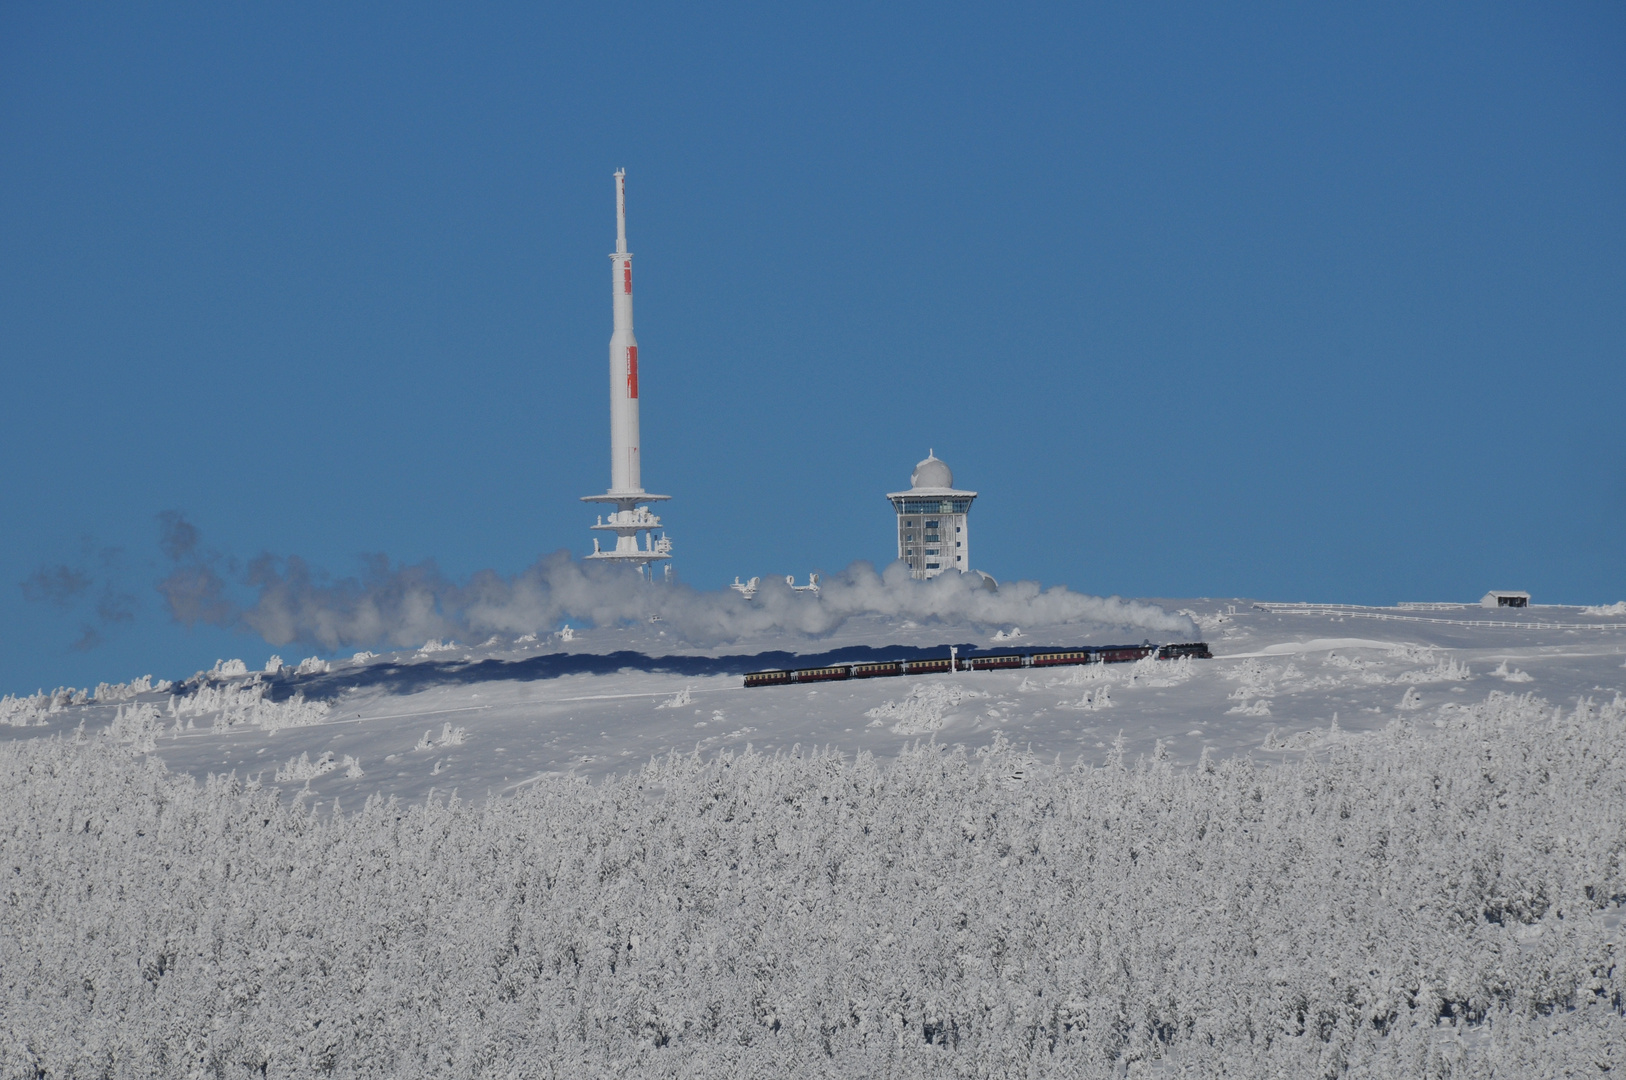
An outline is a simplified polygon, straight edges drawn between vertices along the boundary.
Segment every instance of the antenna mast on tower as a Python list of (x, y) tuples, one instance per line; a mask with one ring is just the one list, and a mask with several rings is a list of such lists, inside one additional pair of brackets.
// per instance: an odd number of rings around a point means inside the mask
[(597, 537), (590, 559), (609, 560), (636, 566), (641, 573), (648, 574), (651, 563), (667, 562), (666, 571), (669, 575), (671, 543), (661, 530), (661, 520), (651, 512), (647, 503), (668, 500), (670, 496), (646, 493), (642, 490), (639, 423), (639, 355), (633, 328), (632, 255), (626, 249), (625, 170), (615, 172), (617, 225), (617, 249), (611, 256), (614, 327), (609, 347), (611, 442), (611, 486), (605, 494), (582, 497), (582, 501), (610, 503), (615, 507), (591, 528), (615, 533), (614, 550), (603, 550)]

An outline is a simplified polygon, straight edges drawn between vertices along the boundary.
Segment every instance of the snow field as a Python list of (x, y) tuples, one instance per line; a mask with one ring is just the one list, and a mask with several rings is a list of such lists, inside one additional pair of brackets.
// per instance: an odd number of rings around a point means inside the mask
[[(661, 623), (323, 660), (220, 661), (177, 686), (148, 679), (0, 700), (13, 877), (1, 970), (0, 1041), (32, 1057), (0, 1057), (0, 1076), (115, 1061), (126, 1075), (328, 1071), (336, 1075), (699, 1075), (781, 1073), (804, 1075), (1530, 1075), (1618, 1064), (1619, 787), (1617, 746), (1626, 634), (1365, 619), (1360, 638), (1339, 636), (1346, 612), (1260, 612), (1241, 602), (1186, 601), (1219, 659), (871, 680), (743, 691), (736, 676), (675, 671), (658, 657), (1012, 640), (1015, 630), (858, 617), (814, 642), (789, 630), (709, 649), (680, 644)], [(1022, 620), (1024, 644), (1127, 641), (1121, 629)], [(95, 1030), (82, 1053), (50, 1032)]]
[[(825, 746), (892, 757), (921, 735), (977, 748), (1003, 736), (1047, 761), (1102, 763), (1121, 734), (1130, 758), (1159, 751), (1178, 764), (1195, 764), (1202, 755), (1276, 755), (1319, 743), (1331, 727), (1350, 738), (1378, 730), (1397, 717), (1426, 729), (1497, 688), (1520, 687), (1561, 703), (1626, 691), (1626, 634), (1605, 627), (1590, 633), (1521, 629), (1513, 616), (1508, 629), (1363, 621), (1361, 638), (1342, 636), (1340, 611), (1287, 615), (1250, 609), (1245, 602), (1181, 601), (1219, 654), (1217, 659), (886, 679), (742, 690), (737, 676), (663, 670), (661, 657), (737, 655), (742, 672), (762, 650), (995, 644), (1010, 626), (921, 625), (911, 619), (849, 618), (838, 635), (811, 640), (789, 632), (708, 649), (681, 645), (660, 623), (483, 642), (465, 646), (340, 659), (308, 658), (296, 667), (225, 660), (176, 687), (145, 682), (0, 700), (0, 739), (108, 729), (120, 704), (156, 706), (164, 724), (151, 740), (124, 721), (119, 730), (176, 769), (201, 779), (218, 771), (271, 780), (287, 761), (355, 758), (359, 767), (332, 769), (286, 790), (317, 807), (339, 797), (354, 806), (375, 792), (418, 800), (437, 789), (477, 799), (514, 790), (542, 775), (620, 773), (664, 753)], [(1023, 643), (1104, 643), (1123, 639), (1125, 630), (1078, 625), (1050, 626), (1023, 620)], [(591, 661), (625, 655), (630, 667), (588, 663), (577, 673), (523, 674), (534, 660)], [(437, 735), (448, 722), (464, 736), (444, 745)]]

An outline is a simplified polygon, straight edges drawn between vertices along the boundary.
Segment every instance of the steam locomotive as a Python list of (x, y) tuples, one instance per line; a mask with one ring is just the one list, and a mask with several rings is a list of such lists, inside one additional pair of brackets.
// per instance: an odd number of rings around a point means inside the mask
[(963, 655), (952, 652), (947, 656), (922, 659), (855, 663), (794, 670), (775, 669), (747, 673), (744, 677), (745, 688), (853, 679), (962, 671), (1002, 670), (1102, 663), (1130, 662), (1154, 656), (1162, 661), (1186, 657), (1209, 659), (1213, 655), (1204, 642), (1155, 645), (1147, 641), (1139, 645), (1115, 646), (1086, 646), (1072, 649)]

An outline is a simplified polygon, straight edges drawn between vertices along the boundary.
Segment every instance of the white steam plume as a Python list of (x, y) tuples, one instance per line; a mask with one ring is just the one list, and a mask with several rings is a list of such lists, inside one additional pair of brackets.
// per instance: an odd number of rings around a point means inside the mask
[(973, 626), (1089, 624), (1195, 639), (1198, 630), (1190, 619), (1143, 602), (1091, 596), (1021, 581), (991, 588), (977, 575), (946, 574), (928, 581), (914, 581), (900, 563), (879, 572), (863, 561), (822, 579), (820, 594), (796, 592), (775, 582), (765, 583), (749, 601), (732, 589), (699, 591), (675, 582), (652, 586), (628, 569), (574, 560), (568, 552), (558, 552), (509, 579), (487, 570), (460, 584), (445, 579), (432, 564), (395, 568), (381, 557), (370, 562), (363, 577), (330, 581), (299, 559), (264, 556), (250, 564), (241, 582), (259, 594), (251, 606), (237, 606), (211, 561), (182, 562), (160, 586), (174, 618), (187, 623), (201, 622), (252, 631), (276, 647), (299, 641), (335, 651), (386, 643), (400, 648), (447, 636), (469, 640), (495, 633), (516, 635), (549, 631), (562, 620), (587, 620), (602, 626), (660, 618), (668, 632), (694, 645), (714, 645), (777, 629), (819, 638), (856, 616), (877, 615)]

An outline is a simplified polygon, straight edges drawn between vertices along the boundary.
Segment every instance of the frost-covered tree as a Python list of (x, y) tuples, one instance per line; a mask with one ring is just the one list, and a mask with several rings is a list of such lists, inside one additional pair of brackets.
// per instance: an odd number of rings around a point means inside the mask
[[(1156, 760), (1061, 771), (1003, 743), (977, 753), (923, 744), (890, 761), (824, 752), (674, 757), (595, 785), (564, 776), (542, 780), (514, 799), (405, 805), (385, 798), (320, 815), (227, 777), (195, 785), (113, 739), (23, 741), (0, 747), (0, 905), (0, 1076), (1119, 1076), (1160, 1063), (1177, 1076), (1585, 1076), (1626, 1063), (1618, 923), (1626, 888), (1626, 702), (1584, 703), (1566, 713), (1531, 698), (1496, 695), (1425, 737), (1398, 723), (1374, 738), (1337, 740), (1326, 755), (1268, 765), (1207, 759), (1187, 770)], [(331, 760), (287, 764), (289, 781)]]

